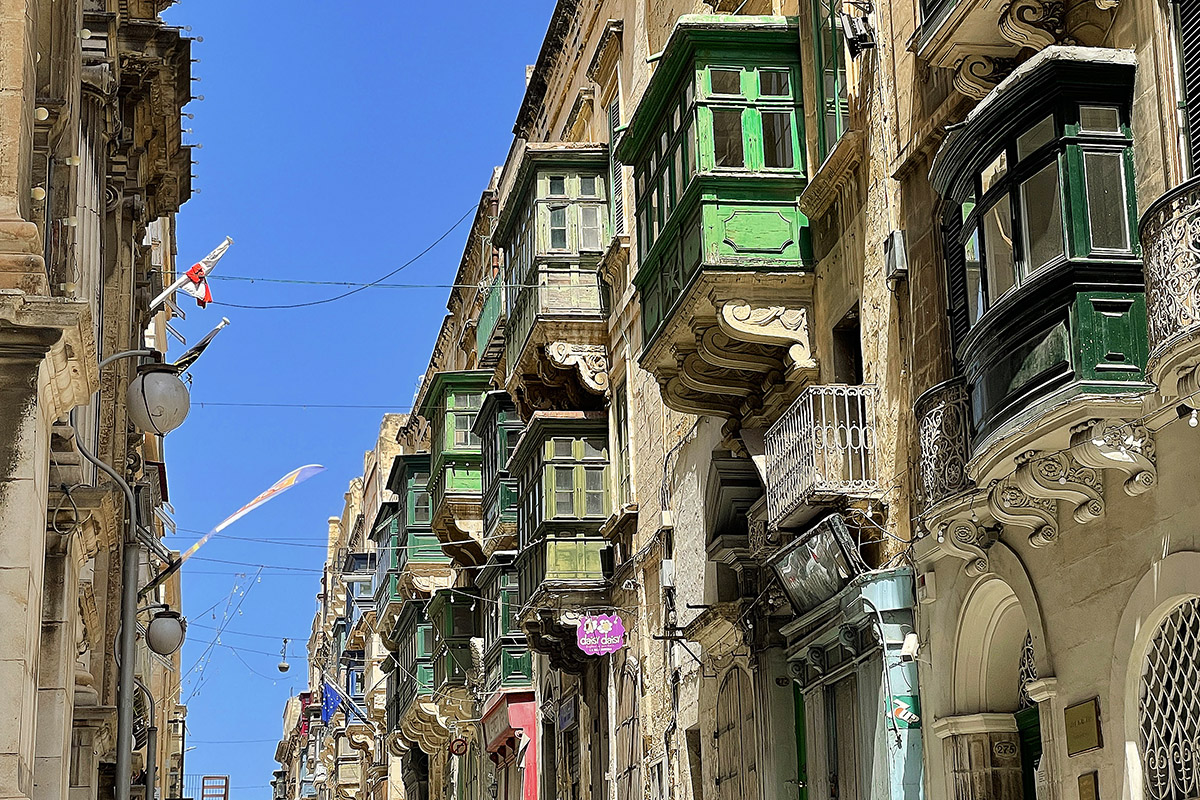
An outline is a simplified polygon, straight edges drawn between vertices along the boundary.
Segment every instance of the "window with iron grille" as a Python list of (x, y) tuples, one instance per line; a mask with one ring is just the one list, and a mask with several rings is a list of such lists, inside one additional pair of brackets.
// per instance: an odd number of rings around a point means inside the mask
[(1138, 715), (1145, 793), (1148, 800), (1188, 800), (1200, 796), (1200, 750), (1197, 746), (1197, 733), (1200, 729), (1200, 598), (1191, 598), (1174, 609), (1159, 626), (1152, 639), (1143, 666), (1139, 684)]

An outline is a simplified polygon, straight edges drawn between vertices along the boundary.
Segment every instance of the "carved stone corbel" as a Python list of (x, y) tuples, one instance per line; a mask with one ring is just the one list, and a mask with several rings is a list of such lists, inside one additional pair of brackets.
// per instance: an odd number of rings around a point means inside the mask
[(1018, 465), (1013, 477), (1014, 482), (1030, 497), (1066, 501), (1074, 506), (1073, 517), (1079, 524), (1085, 524), (1103, 516), (1105, 511), (1102, 480), (1099, 473), (1094, 469), (1078, 463), (1067, 453), (1041, 454), (1036, 451), (1028, 451), (1015, 459)]
[(812, 353), (808, 322), (808, 309), (804, 307), (792, 308), (784, 306), (757, 306), (740, 298), (718, 303), (718, 324), (724, 333), (735, 340), (787, 347), (789, 361), (793, 369), (815, 369), (817, 365)]
[(374, 734), (371, 728), (363, 723), (359, 722), (348, 724), (346, 731), (347, 740), (352, 748), (360, 752), (371, 754), (373, 750), (374, 742)]
[(1003, 8), (998, 24), (1001, 35), (1007, 40), (1018, 46), (1039, 50), (1055, 44), (1072, 45), (1077, 42), (1066, 33), (1066, 9), (1063, 0), (1015, 0)]
[(1011, 477), (995, 482), (990, 491), (988, 497), (988, 510), (1002, 524), (1032, 530), (1028, 540), (1035, 547), (1048, 546), (1057, 540), (1059, 533), (1055, 501), (1050, 499), (1031, 497)]
[(609, 384), (609, 366), (606, 348), (602, 345), (577, 344), (566, 342), (552, 342), (545, 345), (545, 354), (552, 363), (563, 369), (577, 368), (585, 387), (593, 393), (602, 395), (607, 392)]
[(974, 54), (966, 57), (956, 67), (953, 84), (957, 91), (973, 100), (981, 100), (1015, 68), (1017, 59)]
[(1131, 496), (1139, 496), (1157, 485), (1157, 470), (1155, 462), (1155, 445), (1152, 433), (1142, 425), (1110, 420), (1091, 420), (1071, 429), (1071, 454), (1079, 463), (1095, 469), (1115, 469), (1126, 476), (1123, 486), (1125, 493)]
[(940, 524), (936, 530), (937, 540), (941, 549), (965, 561), (964, 572), (972, 578), (986, 574), (991, 571), (987, 550), (998, 540), (999, 530), (985, 526), (982, 522), (965, 517), (955, 517)]

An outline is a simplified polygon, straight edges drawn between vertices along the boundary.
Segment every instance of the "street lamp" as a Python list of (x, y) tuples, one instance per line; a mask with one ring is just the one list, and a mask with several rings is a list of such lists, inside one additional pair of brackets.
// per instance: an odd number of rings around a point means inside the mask
[(163, 656), (168, 656), (176, 652), (182, 645), (186, 632), (187, 623), (180, 613), (171, 609), (165, 605), (149, 607), (158, 609), (146, 628), (146, 640), (149, 647), (153, 652)]
[(163, 435), (177, 428), (185, 419), (190, 409), (190, 400), (187, 388), (177, 375), (177, 371), (173, 366), (160, 362), (153, 362), (138, 367), (136, 377), (130, 382), (127, 392), (127, 407), (130, 420), (141, 432)]

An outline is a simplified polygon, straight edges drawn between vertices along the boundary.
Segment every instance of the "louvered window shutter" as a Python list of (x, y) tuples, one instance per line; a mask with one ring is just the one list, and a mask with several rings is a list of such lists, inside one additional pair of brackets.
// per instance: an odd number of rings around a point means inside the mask
[(614, 98), (608, 108), (610, 153), (610, 184), (612, 188), (612, 199), (613, 229), (616, 234), (621, 235), (625, 233), (624, 188), (623, 183), (622, 167), (617, 161), (611, 150), (617, 139), (617, 130), (620, 125), (620, 103), (619, 96)]
[(1180, 23), (1180, 47), (1182, 54), (1183, 87), (1188, 119), (1188, 134), (1191, 145), (1192, 175), (1200, 175), (1200, 4), (1193, 0), (1177, 0), (1177, 4)]
[(952, 348), (956, 352), (961, 341), (968, 331), (970, 324), (964, 255), (961, 239), (962, 226), (961, 213), (957, 204), (951, 203), (951, 208), (945, 216), (943, 222), (944, 259), (946, 272), (948, 312)]

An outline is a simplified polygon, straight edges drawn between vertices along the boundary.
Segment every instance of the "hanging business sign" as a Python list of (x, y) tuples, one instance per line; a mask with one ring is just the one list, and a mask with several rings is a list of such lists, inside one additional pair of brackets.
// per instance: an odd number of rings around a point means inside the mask
[(577, 627), (577, 641), (579, 649), (587, 655), (602, 655), (616, 652), (624, 646), (625, 628), (622, 620), (618, 615), (599, 614), (601, 615), (585, 615), (580, 620)]
[(913, 729), (921, 727), (921, 723), (919, 699), (917, 695), (898, 695), (891, 698), (891, 715), (895, 721), (897, 729)]

